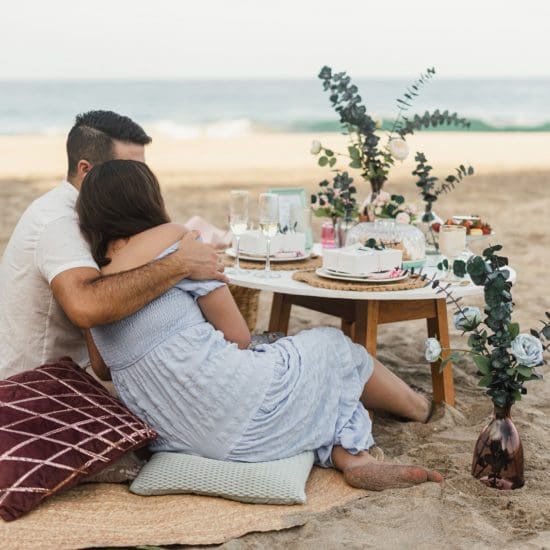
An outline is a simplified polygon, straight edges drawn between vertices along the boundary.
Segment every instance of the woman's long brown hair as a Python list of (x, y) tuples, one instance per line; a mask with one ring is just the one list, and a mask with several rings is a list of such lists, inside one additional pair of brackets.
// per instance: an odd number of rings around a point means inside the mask
[(164, 203), (157, 178), (145, 163), (129, 160), (111, 160), (95, 166), (90, 170), (84, 179), (76, 205), (81, 232), (90, 245), (93, 258), (101, 268), (112, 261), (106, 255), (109, 242), (116, 239), (127, 238), (146, 230), (170, 221)]

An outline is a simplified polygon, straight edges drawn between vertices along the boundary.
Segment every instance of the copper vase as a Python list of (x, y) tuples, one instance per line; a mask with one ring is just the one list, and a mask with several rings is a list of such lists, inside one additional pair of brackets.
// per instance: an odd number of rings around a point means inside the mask
[(518, 432), (510, 417), (510, 405), (505, 407), (499, 407), (495, 405), (493, 418), (480, 434), (475, 446), (472, 467), (472, 475), (486, 485), (490, 487), (505, 490), (516, 489), (524, 486), (524, 471), (522, 443)]

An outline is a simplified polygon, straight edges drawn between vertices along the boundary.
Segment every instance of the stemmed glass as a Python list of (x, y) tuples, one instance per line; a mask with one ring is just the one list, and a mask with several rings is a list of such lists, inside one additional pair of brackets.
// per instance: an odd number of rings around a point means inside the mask
[(457, 280), (453, 273), (453, 263), (464, 251), (466, 247), (466, 229), (464, 226), (452, 225), (442, 225), (439, 234), (439, 244), (440, 252), (448, 259), (449, 267), (446, 275), (443, 280), (449, 282), (453, 282)]
[(234, 266), (227, 271), (231, 274), (246, 274), (249, 272), (240, 268), (240, 239), (243, 233), (247, 231), (249, 220), (249, 195), (248, 191), (240, 190), (232, 190), (230, 193), (230, 203), (229, 207), (230, 211), (229, 218), (230, 227), (236, 241), (235, 260)]
[(277, 234), (279, 223), (279, 195), (272, 193), (261, 193), (259, 199), (259, 225), (262, 232), (266, 239), (266, 265), (264, 270), (256, 274), (258, 277), (271, 278), (280, 277), (280, 274), (271, 271), (270, 260), (270, 249), (271, 239)]

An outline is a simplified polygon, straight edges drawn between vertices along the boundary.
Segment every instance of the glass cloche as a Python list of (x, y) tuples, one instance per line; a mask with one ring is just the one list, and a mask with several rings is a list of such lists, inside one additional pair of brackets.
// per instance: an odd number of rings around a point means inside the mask
[(359, 223), (349, 230), (346, 241), (346, 246), (360, 242), (364, 243), (369, 239), (373, 238), (380, 242), (387, 248), (396, 248), (403, 250), (403, 262), (413, 262), (425, 259), (426, 251), (426, 242), (424, 234), (418, 228), (413, 225), (400, 223), (396, 223), (394, 219), (378, 219), (372, 222)]

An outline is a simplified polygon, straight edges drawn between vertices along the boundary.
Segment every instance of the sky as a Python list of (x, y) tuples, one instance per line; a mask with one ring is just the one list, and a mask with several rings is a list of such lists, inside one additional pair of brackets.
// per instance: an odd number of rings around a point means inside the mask
[(498, 77), (527, 78), (550, 77), (550, 2), (546, 0), (376, 0), (180, 0), (3, 0), (0, 22), (0, 79), (86, 79), (277, 78), (312, 78), (324, 64), (344, 69), (357, 77), (408, 77), (416, 75), (419, 68), (436, 65), (439, 77), (493, 78)]

